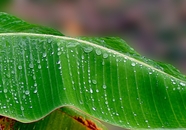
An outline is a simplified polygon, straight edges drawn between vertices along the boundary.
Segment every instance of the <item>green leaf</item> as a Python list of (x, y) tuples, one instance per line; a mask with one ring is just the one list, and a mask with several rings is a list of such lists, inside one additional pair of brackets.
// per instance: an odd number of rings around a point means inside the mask
[[(39, 121), (31, 123), (27, 123), (15, 122), (11, 124), (14, 124), (10, 127), (15, 130), (19, 129), (20, 130), (34, 130), (32, 129), (41, 130), (63, 130), (61, 129), (70, 130), (86, 130), (88, 129), (93, 130), (91, 129), (98, 130), (106, 130), (106, 129), (101, 123), (94, 119), (90, 117), (88, 117), (83, 113), (76, 110), (72, 108), (63, 107), (62, 109), (55, 110), (55, 111), (51, 113), (46, 117)], [(9, 121), (8, 124), (10, 124)]]
[(55, 30), (51, 28), (49, 28), (42, 26), (35, 25), (26, 23), (26, 22), (15, 17), (7, 14), (5, 13), (0, 13), (0, 33), (6, 33), (4, 32), (8, 33), (15, 32), (13, 33), (18, 32), (32, 33), (43, 34), (49, 34), (61, 36), (64, 34), (62, 34), (58, 31)]
[[(172, 66), (154, 61), (141, 56), (126, 44), (126, 42), (118, 38), (93, 38), (83, 37), (75, 38), (60, 36), (51, 35), (38, 33), (31, 30), (20, 33), (15, 25), (4, 26), (1, 22), (0, 48), (0, 114), (17, 120), (23, 122), (32, 122), (41, 119), (55, 109), (64, 106), (74, 107), (100, 120), (125, 128), (150, 128), (154, 129), (167, 128), (186, 128), (186, 113), (185, 109), (186, 95), (186, 78), (176, 69)], [(11, 19), (11, 15), (3, 14), (4, 17), (10, 17), (10, 23), (16, 23), (16, 19)]]

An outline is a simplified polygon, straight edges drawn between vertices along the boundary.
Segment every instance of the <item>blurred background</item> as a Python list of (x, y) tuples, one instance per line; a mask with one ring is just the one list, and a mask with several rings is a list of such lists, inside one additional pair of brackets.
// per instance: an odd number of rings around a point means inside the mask
[[(14, 15), (21, 18), (26, 21), (31, 23), (44, 25), (49, 26), (55, 28), (60, 31), (64, 34), (70, 36), (118, 36), (126, 40), (128, 44), (141, 54), (149, 58), (160, 61), (165, 62), (172, 64), (178, 68), (182, 73), (186, 74), (186, 0), (116, 0), (1, 0), (0, 5), (0, 10)], [(115, 130), (117, 128), (112, 128)]]

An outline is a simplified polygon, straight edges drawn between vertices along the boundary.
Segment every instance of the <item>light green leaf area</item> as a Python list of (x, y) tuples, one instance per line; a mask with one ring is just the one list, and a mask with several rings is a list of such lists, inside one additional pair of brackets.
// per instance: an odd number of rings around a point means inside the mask
[(30, 123), (26, 123), (16, 122), (13, 124), (12, 129), (17, 130), (17, 129), (22, 130), (34, 130), (32, 129), (41, 130), (64, 130), (62, 129), (69, 130), (93, 130), (91, 129), (100, 130), (107, 130), (100, 122), (90, 117), (88, 117), (83, 113), (71, 108), (65, 107), (61, 108), (63, 109), (58, 109), (54, 111), (44, 118), (36, 122)]
[[(55, 109), (65, 106), (70, 106), (80, 110), (98, 119), (121, 127), (128, 128), (186, 128), (186, 113), (185, 109), (186, 95), (186, 78), (176, 69), (173, 66), (153, 61), (141, 56), (126, 44), (126, 42), (118, 38), (92, 38), (84, 37), (74, 38), (62, 36), (58, 36), (31, 32), (22, 32), (18, 33), (16, 27), (7, 33), (6, 26), (0, 25), (6, 31), (0, 34), (0, 111), (0, 115), (12, 118), (22, 122), (32, 122), (41, 119)], [(5, 17), (12, 17), (8, 15)]]

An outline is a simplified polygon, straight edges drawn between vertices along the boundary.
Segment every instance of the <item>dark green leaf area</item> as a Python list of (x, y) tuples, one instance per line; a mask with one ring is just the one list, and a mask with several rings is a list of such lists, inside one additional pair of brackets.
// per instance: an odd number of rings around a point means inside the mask
[(10, 33), (23, 32), (27, 33), (44, 34), (48, 34), (61, 36), (64, 34), (62, 34), (58, 31), (57, 31), (54, 29), (42, 26), (37, 25), (29, 24), (26, 22), (8, 14), (1, 12), (0, 13), (0, 33)]

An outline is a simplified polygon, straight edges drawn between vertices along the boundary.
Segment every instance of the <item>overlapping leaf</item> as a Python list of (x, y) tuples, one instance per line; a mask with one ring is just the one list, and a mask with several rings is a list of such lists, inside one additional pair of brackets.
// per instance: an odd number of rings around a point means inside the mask
[(141, 56), (131, 48), (122, 40), (118, 38), (89, 38), (85, 37), (75, 38), (60, 36), (45, 34), (38, 32), (24, 30), (20, 32), (16, 25), (11, 24), (22, 22), (17, 19), (12, 19), (12, 16), (5, 14), (0, 14), (0, 21), (6, 16), (6, 22), (0, 22), (1, 31), (0, 38), (0, 100), (0, 114), (24, 122), (32, 122), (45, 116), (54, 109), (64, 106), (72, 106), (94, 117), (118, 126), (129, 128), (186, 128), (186, 113), (185, 109), (186, 95), (186, 78), (180, 72), (170, 65), (165, 64), (152, 61)]

